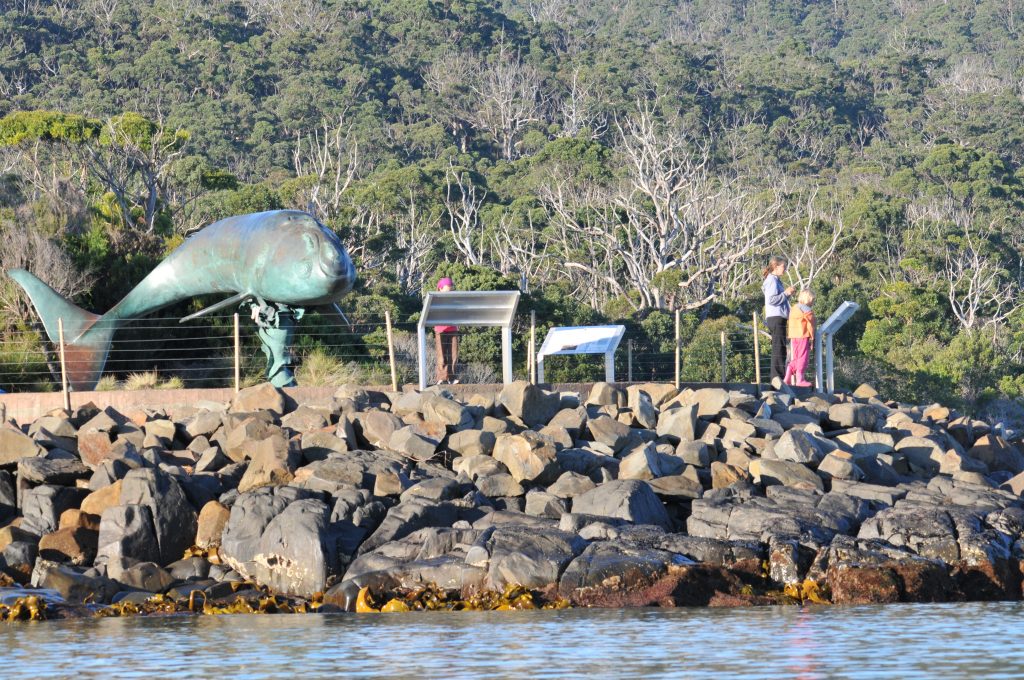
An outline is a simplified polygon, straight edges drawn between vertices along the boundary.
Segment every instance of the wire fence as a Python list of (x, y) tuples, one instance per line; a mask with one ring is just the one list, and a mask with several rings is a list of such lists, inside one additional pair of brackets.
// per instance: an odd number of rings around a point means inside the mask
[[(230, 387), (238, 382), (242, 387), (264, 381), (267, 364), (255, 324), (243, 317), (239, 320), (236, 346), (234, 314), (222, 314), (180, 324), (178, 317), (149, 317), (127, 320), (115, 335), (97, 390)], [(701, 323), (681, 340), (671, 338), (654, 341), (639, 327), (629, 325), (615, 355), (615, 377), (618, 381), (699, 382), (755, 382), (760, 365), (762, 381), (767, 374), (770, 343), (763, 323), (758, 324), (759, 336), (755, 343), (753, 324), (730, 318)], [(386, 317), (369, 315), (349, 325), (335, 314), (308, 313), (296, 327), (291, 348), (294, 374), (299, 385), (316, 386), (348, 384), (387, 385), (392, 381)], [(0, 347), (0, 388), (12, 392), (59, 391), (61, 387), (60, 349), (48, 341), (42, 328), (9, 333)], [(496, 328), (464, 328), (460, 330), (457, 375), (462, 383), (493, 383), (502, 380), (500, 330)], [(545, 361), (545, 378), (549, 383), (604, 380), (604, 355), (550, 356)], [(419, 350), (416, 321), (392, 323), (392, 345), (397, 383), (417, 383)], [(530, 314), (520, 311), (513, 325), (513, 379), (529, 379)], [(434, 382), (436, 354), (433, 336), (426, 343), (427, 383)], [(538, 328), (535, 347), (539, 347), (546, 331)]]

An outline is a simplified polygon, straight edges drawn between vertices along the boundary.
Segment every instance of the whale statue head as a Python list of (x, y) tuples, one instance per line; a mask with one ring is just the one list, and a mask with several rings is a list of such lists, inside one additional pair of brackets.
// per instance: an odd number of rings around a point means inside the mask
[(338, 236), (307, 213), (282, 214), (282, 219), (288, 222), (281, 231), (282, 237), (262, 254), (256, 265), (259, 287), (268, 299), (307, 305), (328, 304), (337, 300), (351, 289), (356, 278), (354, 266)]

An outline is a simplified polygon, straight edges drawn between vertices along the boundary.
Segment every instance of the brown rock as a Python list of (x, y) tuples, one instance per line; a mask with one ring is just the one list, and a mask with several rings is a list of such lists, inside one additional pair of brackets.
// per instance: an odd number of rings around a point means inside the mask
[(871, 385), (865, 383), (857, 387), (853, 392), (853, 396), (863, 399), (868, 399), (879, 396), (877, 392)]
[(299, 405), (296, 410), (283, 417), (281, 420), (282, 427), (286, 427), (296, 432), (310, 432), (320, 430), (328, 427), (331, 423), (330, 411), (325, 408), (318, 408), (305, 405)]
[(998, 559), (982, 562), (960, 562), (954, 565), (951, 575), (963, 597), (970, 601), (984, 601), (1017, 600), (1021, 599), (1021, 574), (1019, 566), (1016, 562), (1012, 563), (1005, 559)]
[(629, 479), (650, 480), (664, 476), (657, 451), (651, 443), (637, 447), (621, 459), (618, 476), (619, 479)]
[(238, 486), (238, 492), (242, 493), (263, 486), (282, 486), (288, 484), (294, 477), (294, 473), (301, 461), (301, 451), (296, 442), (287, 440), (283, 435), (276, 434), (253, 444), (251, 460)]
[(279, 432), (278, 428), (267, 424), (264, 420), (254, 417), (247, 417), (229, 430), (223, 442), (222, 452), (235, 463), (243, 462), (250, 456), (249, 451), (254, 442), (264, 439), (274, 432)]
[(198, 525), (195, 543), (197, 547), (204, 549), (220, 545), (222, 533), (230, 515), (230, 510), (217, 501), (209, 501), (203, 507), (198, 517)]
[(1024, 472), (1023, 472), (1016, 475), (1002, 484), (999, 488), (1010, 492), (1018, 496), (1024, 495)]
[(795, 462), (761, 459), (757, 459), (751, 462), (749, 471), (754, 477), (756, 481), (766, 486), (778, 484), (796, 488), (823, 491), (824, 486), (821, 478), (805, 465)]
[(867, 604), (894, 603), (900, 601), (900, 580), (895, 571), (887, 566), (869, 566), (839, 564), (830, 566), (827, 573), (827, 582), (831, 591), (833, 604)]
[(244, 413), (264, 410), (272, 413), (275, 417), (280, 418), (285, 412), (285, 398), (282, 391), (268, 382), (240, 390), (235, 396), (230, 403), (229, 412), (238, 413)]
[(37, 536), (16, 526), (10, 525), (0, 528), (0, 553), (15, 541), (36, 542)]
[(955, 583), (951, 577), (946, 565), (924, 560), (904, 560), (892, 562), (888, 564), (898, 577), (901, 583), (901, 599), (905, 602), (947, 602), (959, 599), (959, 594)]
[(659, 436), (667, 436), (671, 441), (680, 442), (691, 442), (697, 439), (696, 434), (698, 411), (698, 406), (694, 404), (675, 408), (664, 411), (659, 415), (656, 431)]
[(60, 515), (58, 529), (81, 528), (99, 532), (100, 516), (84, 512), (79, 509), (71, 508), (66, 510)]
[(1024, 471), (1024, 457), (1017, 448), (996, 435), (989, 435), (981, 436), (968, 452), (969, 456), (985, 463), (990, 471), (1004, 470), (1015, 474)]
[(107, 509), (119, 505), (123, 480), (118, 480), (109, 485), (91, 493), (84, 498), (80, 507), (81, 512), (92, 515), (101, 515)]
[(22, 432), (11, 427), (0, 424), (0, 466), (14, 466), (20, 458), (46, 455), (46, 450), (30, 437)]
[(741, 480), (748, 480), (751, 478), (750, 474), (746, 471), (728, 464), (717, 461), (711, 463), (712, 489), (718, 489), (725, 488)]
[(44, 535), (39, 541), (39, 556), (43, 559), (59, 562), (70, 562), (76, 565), (92, 564), (96, 556), (98, 537), (98, 531), (77, 527), (69, 527)]

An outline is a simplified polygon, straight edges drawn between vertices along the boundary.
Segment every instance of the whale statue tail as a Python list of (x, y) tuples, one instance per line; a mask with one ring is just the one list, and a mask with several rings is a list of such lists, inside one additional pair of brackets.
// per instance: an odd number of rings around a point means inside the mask
[(93, 390), (102, 375), (113, 335), (118, 326), (117, 321), (85, 311), (71, 303), (34, 275), (22, 269), (12, 269), (6, 273), (23, 288), (28, 295), (40, 318), (51, 343), (59, 347), (59, 320), (63, 322), (65, 349), (65, 361), (69, 382), (74, 390)]

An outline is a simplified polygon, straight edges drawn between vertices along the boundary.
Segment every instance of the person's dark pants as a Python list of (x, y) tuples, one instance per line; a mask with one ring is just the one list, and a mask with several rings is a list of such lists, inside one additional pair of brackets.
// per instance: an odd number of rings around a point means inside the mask
[(437, 365), (436, 382), (451, 382), (455, 377), (455, 369), (458, 359), (458, 336), (456, 332), (447, 332), (439, 333), (435, 332), (437, 356)]
[(787, 361), (787, 339), (788, 319), (781, 317), (768, 317), (765, 321), (771, 335), (771, 379), (777, 378), (784, 379)]

